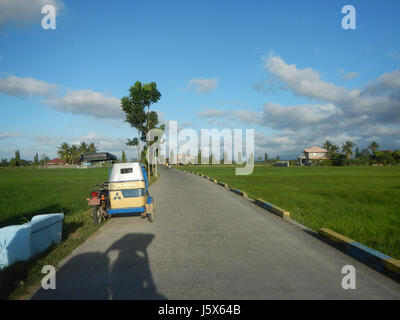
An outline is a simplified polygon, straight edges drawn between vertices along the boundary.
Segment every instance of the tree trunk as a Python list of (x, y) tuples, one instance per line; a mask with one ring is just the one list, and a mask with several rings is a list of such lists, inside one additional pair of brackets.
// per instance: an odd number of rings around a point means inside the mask
[(149, 149), (150, 145), (150, 141), (148, 141), (147, 136), (149, 133), (150, 123), (149, 124), (150, 119), (149, 106), (148, 106), (147, 123), (147, 135), (146, 134), (147, 146), (148, 162), (148, 175), (149, 183), (151, 178), (150, 175), (150, 170), (151, 166), (150, 161), (150, 154)]
[(140, 146), (141, 136), (139, 128), (138, 130), (138, 143), (137, 147), (138, 151), (138, 158), (137, 156), (139, 163), (141, 160), (141, 155)]

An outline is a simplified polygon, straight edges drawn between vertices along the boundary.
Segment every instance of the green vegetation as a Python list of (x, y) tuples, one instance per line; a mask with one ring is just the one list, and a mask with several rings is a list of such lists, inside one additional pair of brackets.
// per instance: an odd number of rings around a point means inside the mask
[(108, 168), (96, 168), (84, 170), (70, 169), (51, 169), (23, 168), (0, 168), (0, 191), (2, 202), (0, 209), (0, 227), (28, 222), (34, 216), (39, 214), (63, 212), (65, 216), (63, 224), (63, 241), (50, 249), (27, 262), (19, 262), (4, 270), (0, 271), (0, 299), (9, 298), (16, 298), (25, 292), (30, 285), (37, 283), (43, 276), (40, 271), (44, 265), (52, 265), (56, 266), (59, 261), (70, 253), (103, 225), (93, 225), (92, 219), (86, 199), (92, 189), (96, 189), (95, 184), (106, 181), (108, 176)]
[[(148, 174), (150, 181), (155, 169), (153, 164), (148, 165), (146, 155), (148, 147), (155, 142), (148, 141), (146, 146), (141, 153), (140, 150), (140, 141), (145, 142), (147, 134), (153, 129), (165, 130), (165, 125), (163, 124), (159, 125), (159, 117), (156, 111), (150, 111), (150, 106), (158, 102), (161, 97), (161, 94), (157, 88), (157, 84), (154, 82), (146, 83), (142, 84), (140, 81), (136, 81), (134, 85), (129, 88), (129, 96), (126, 96), (121, 99), (121, 105), (122, 109), (125, 113), (125, 122), (129, 123), (131, 127), (137, 129), (138, 133), (138, 138), (128, 139), (126, 144), (129, 146), (136, 146), (138, 153), (138, 159), (142, 161), (146, 165)], [(158, 141), (158, 137), (154, 137), (154, 141)], [(154, 156), (158, 156), (158, 154), (154, 154)]]
[[(354, 155), (353, 153), (353, 148), (357, 145), (351, 141), (347, 141), (340, 147), (329, 141), (325, 141), (321, 146), (327, 150), (328, 150), (328, 154), (329, 160), (319, 161), (320, 160), (313, 161), (314, 164), (328, 166), (334, 165), (335, 166), (344, 166), (367, 165), (394, 165), (400, 163), (400, 150), (386, 150), (378, 151), (379, 143), (375, 141), (373, 141), (365, 148), (360, 151), (358, 147), (357, 147)], [(340, 148), (343, 152), (340, 153)]]
[(251, 198), (261, 198), (290, 212), (293, 219), (315, 230), (322, 227), (329, 228), (361, 243), (382, 252), (400, 260), (400, 166), (386, 167), (293, 167), (287, 168), (259, 166), (255, 167), (253, 174), (246, 176), (235, 176), (234, 167), (202, 166), (186, 166), (176, 168), (197, 171), (248, 193)]
[(72, 144), (74, 145), (70, 145), (66, 142), (62, 143), (58, 148), (57, 153), (64, 162), (69, 164), (78, 163), (80, 160), (82, 154), (89, 153), (94, 153), (98, 150), (94, 143), (89, 144), (83, 141), (78, 145)]

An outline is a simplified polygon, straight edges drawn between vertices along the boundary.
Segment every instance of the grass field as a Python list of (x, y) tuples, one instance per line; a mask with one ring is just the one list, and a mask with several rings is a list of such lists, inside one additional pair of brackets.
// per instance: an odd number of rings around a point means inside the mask
[(395, 258), (400, 259), (400, 167), (292, 167), (288, 168), (257, 166), (252, 174), (248, 176), (236, 176), (233, 167), (212, 167), (202, 166), (189, 167), (177, 168), (200, 172), (248, 193), (251, 198), (261, 198), (290, 212), (293, 219), (315, 230), (322, 227), (329, 228)]
[(86, 199), (95, 184), (106, 181), (108, 177), (107, 168), (96, 168), (84, 170), (72, 169), (3, 168), (0, 171), (0, 227), (28, 222), (33, 216), (38, 214), (63, 212), (65, 216), (63, 224), (63, 242), (50, 249), (27, 262), (20, 262), (0, 272), (0, 298), (14, 298), (19, 296), (32, 284), (42, 278), (41, 270), (44, 265), (54, 265), (83, 242), (102, 225), (93, 226), (92, 218), (88, 211), (88, 207)]

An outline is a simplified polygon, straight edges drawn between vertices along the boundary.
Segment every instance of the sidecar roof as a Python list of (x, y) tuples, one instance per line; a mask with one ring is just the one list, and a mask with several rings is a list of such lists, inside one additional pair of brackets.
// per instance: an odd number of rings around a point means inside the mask
[(138, 162), (132, 162), (130, 163), (119, 163), (113, 164), (110, 176), (109, 182), (138, 181), (146, 181), (144, 166)]

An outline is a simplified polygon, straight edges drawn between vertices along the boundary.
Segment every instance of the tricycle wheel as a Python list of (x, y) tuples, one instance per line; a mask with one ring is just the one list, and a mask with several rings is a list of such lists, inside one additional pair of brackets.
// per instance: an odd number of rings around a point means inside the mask
[(98, 207), (94, 207), (92, 210), (93, 221), (94, 225), (97, 225), (98, 223), (98, 209), (99, 209)]
[(149, 213), (147, 214), (148, 220), (149, 222), (153, 222), (154, 218), (154, 213), (152, 212), (153, 213)]

